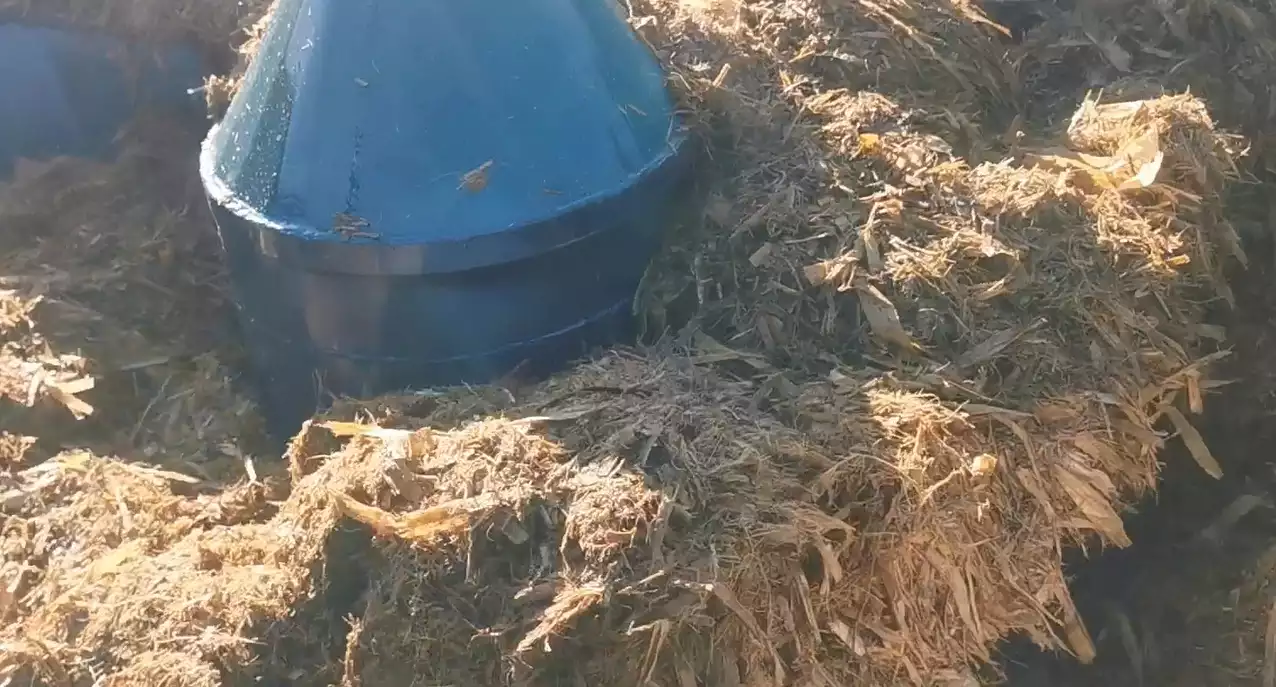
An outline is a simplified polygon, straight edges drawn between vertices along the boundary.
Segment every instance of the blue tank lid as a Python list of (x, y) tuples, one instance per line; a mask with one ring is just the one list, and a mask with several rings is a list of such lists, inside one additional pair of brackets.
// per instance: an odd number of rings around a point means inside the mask
[[(206, 140), (200, 164), (211, 199), (239, 216), (272, 230), (263, 251), (328, 262), (339, 244), (343, 255), (404, 262), (403, 273), (461, 270), (529, 257), (582, 237), (579, 223), (558, 225), (554, 219), (618, 196), (677, 155), (686, 138), (666, 91), (659, 63), (631, 30), (614, 0), (279, 0), (269, 29), (241, 89), (224, 118)], [(392, 274), (399, 269), (381, 264), (375, 271)]]

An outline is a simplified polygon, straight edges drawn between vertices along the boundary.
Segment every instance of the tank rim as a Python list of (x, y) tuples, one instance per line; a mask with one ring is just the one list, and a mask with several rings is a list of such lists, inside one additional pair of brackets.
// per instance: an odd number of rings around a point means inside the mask
[(452, 273), (517, 262), (550, 252), (618, 226), (615, 216), (630, 214), (630, 207), (644, 208), (689, 174), (693, 150), (691, 133), (679, 123), (672, 127), (665, 150), (623, 184), (597, 192), (560, 209), (552, 216), (530, 220), (520, 225), (464, 239), (409, 243), (385, 243), (373, 237), (348, 237), (333, 229), (324, 229), (271, 216), (237, 198), (216, 173), (211, 142), (220, 123), (211, 129), (200, 150), (200, 176), (210, 201), (241, 220), (255, 234), (253, 243), (262, 254), (280, 263), (308, 271), (373, 276), (405, 276)]

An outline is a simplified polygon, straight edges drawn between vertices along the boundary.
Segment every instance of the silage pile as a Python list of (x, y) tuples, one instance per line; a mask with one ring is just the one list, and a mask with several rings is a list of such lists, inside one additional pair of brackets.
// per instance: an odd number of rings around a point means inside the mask
[[(1191, 90), (1209, 102), (1217, 117), (1229, 127), (1243, 130), (1250, 138), (1257, 154), (1265, 155), (1270, 149), (1276, 116), (1272, 69), (1276, 52), (1276, 9), (1269, 3), (1250, 0), (1184, 0), (1148, 3), (1132, 0), (1079, 1), (1074, 9), (1036, 27), (1026, 35), (1025, 60), (1028, 69), (1044, 76), (1112, 89), (1148, 92)], [(1030, 3), (1048, 11), (1052, 3)]]
[[(199, 141), (181, 122), (156, 113), (143, 115), (119, 136), (121, 154), (110, 164), (65, 158), (19, 162), (12, 180), (0, 185), (0, 365), (1, 430), (15, 437), (14, 445), (36, 449), (35, 460), (63, 448), (84, 447), (105, 453), (132, 453), (210, 479), (227, 468), (242, 471), (236, 441), (250, 438), (256, 408), (230, 385), (230, 373), (217, 355), (235, 348), (217, 314), (223, 300), (216, 237), (203, 213), (203, 199), (193, 161), (185, 152)], [(0, 469), (20, 467), (31, 459), (17, 453), (0, 456)]]
[[(1203, 102), (1185, 94), (1128, 102), (1084, 98), (1082, 89), (1038, 80), (1033, 57), (964, 5), (657, 2), (639, 23), (718, 135), (734, 144), (711, 194), (707, 227), (676, 238), (663, 260), (654, 310), (691, 292), (699, 303), (699, 324), (753, 366), (761, 397), (856, 468), (849, 482), (880, 495), (857, 531), (874, 544), (868, 568), (852, 579), (868, 589), (832, 595), (881, 650), (862, 661), (882, 674), (925, 681), (941, 670), (987, 659), (987, 649), (1010, 632), (1026, 632), (1044, 646), (1064, 646), (1086, 661), (1094, 649), (1073, 609), (1058, 565), (1061, 548), (1094, 541), (1127, 546), (1120, 506), (1156, 485), (1156, 452), (1175, 433), (1207, 473), (1220, 468), (1194, 427), (1225, 332), (1205, 323), (1207, 309), (1231, 303), (1222, 266), (1245, 262), (1239, 240), (1224, 216), (1221, 196), (1238, 176), (1239, 141), (1215, 132)], [(1126, 75), (1105, 62), (1100, 42), (1051, 61), (1117, 85)], [(848, 441), (844, 424), (882, 427), (893, 441)], [(816, 392), (799, 384), (815, 376), (830, 381)], [(1050, 27), (1068, 34), (1066, 16)]]
[[(18, 162), (13, 178), (0, 186), (0, 403), (0, 675), (0, 681), (21, 678), (32, 665), (48, 684), (76, 683), (98, 673), (100, 664), (75, 646), (113, 645), (116, 632), (153, 632), (144, 613), (129, 618), (127, 604), (165, 604), (162, 587), (129, 587), (109, 601), (115, 609), (84, 623), (76, 603), (80, 589), (116, 575), (115, 567), (139, 559), (164, 565), (153, 557), (194, 527), (249, 521), (271, 512), (272, 489), (259, 481), (224, 490), (219, 481), (244, 472), (245, 458), (240, 445), (255, 442), (256, 408), (232, 386), (221, 355), (234, 348), (217, 333), (221, 267), (215, 258), (216, 237), (199, 211), (202, 198), (188, 151), (199, 139), (173, 119), (148, 113), (119, 135), (120, 155), (110, 164), (70, 159)], [(107, 669), (112, 679), (148, 685), (145, 663), (126, 670)]]
[[(1000, 640), (1018, 632), (1088, 660), (1094, 648), (1069, 596), (1060, 561), (1065, 546), (1128, 545), (1120, 509), (1155, 485), (1158, 452), (1175, 433), (1209, 474), (1220, 469), (1194, 429), (1225, 332), (1205, 323), (1208, 308), (1229, 302), (1222, 266), (1244, 258), (1219, 199), (1235, 176), (1239, 141), (1215, 131), (1204, 102), (1184, 94), (1122, 103), (1045, 91), (1020, 71), (1027, 58), (974, 8), (958, 4), (669, 1), (634, 6), (633, 22), (665, 61), (715, 154), (705, 173), (707, 217), (676, 234), (650, 275), (640, 302), (648, 325), (658, 329), (693, 309), (692, 325), (656, 351), (610, 354), (538, 386), (394, 397), (345, 406), (308, 427), (290, 447), (291, 494), (279, 504), (254, 472), (224, 493), (180, 476), (77, 453), (12, 472), (0, 486), (5, 512), (0, 679), (39, 676), (45, 683), (212, 684), (284, 679), (301, 684), (662, 684), (925, 684), (969, 682)], [(1062, 101), (1069, 110), (1028, 118)]]

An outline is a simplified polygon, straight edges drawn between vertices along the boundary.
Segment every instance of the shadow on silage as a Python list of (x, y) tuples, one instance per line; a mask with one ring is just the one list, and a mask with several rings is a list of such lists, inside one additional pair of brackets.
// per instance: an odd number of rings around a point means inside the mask
[[(342, 681), (347, 669), (344, 664), (354, 619), (364, 614), (370, 576), (384, 561), (372, 544), (373, 533), (367, 527), (346, 520), (333, 528), (325, 544), (322, 558), (310, 572), (317, 588), (310, 599), (296, 606), (290, 616), (269, 621), (250, 633), (259, 642), (260, 670), (229, 672), (225, 674), (228, 685), (294, 685), (315, 687), (351, 683)], [(386, 684), (412, 684), (411, 675), (404, 675), (405, 680)]]

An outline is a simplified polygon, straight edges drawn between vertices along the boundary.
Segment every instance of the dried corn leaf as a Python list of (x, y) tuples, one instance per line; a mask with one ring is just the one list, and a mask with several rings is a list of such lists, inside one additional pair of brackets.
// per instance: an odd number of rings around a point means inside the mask
[(490, 506), (485, 499), (476, 497), (471, 499), (462, 499), (444, 503), (401, 516), (397, 530), (399, 536), (410, 541), (427, 542), (446, 536), (460, 536), (468, 532), (472, 514), (487, 510)]
[(978, 366), (996, 358), (1011, 344), (1046, 324), (1044, 319), (1039, 319), (1028, 325), (1009, 329), (992, 334), (961, 356), (956, 362), (957, 368), (966, 369)]
[(472, 508), (481, 510), (475, 499), (463, 499), (445, 503), (401, 516), (359, 502), (346, 494), (332, 493), (333, 497), (345, 515), (369, 527), (380, 536), (394, 536), (407, 540), (422, 543), (432, 542), (447, 536), (463, 536), (469, 532)]
[(896, 307), (883, 293), (871, 284), (864, 283), (856, 286), (861, 311), (868, 322), (873, 335), (883, 342), (893, 344), (908, 350), (921, 350), (905, 330), (902, 324)]
[(1063, 623), (1064, 635), (1069, 647), (1080, 662), (1087, 665), (1093, 662), (1097, 655), (1097, 651), (1090, 633), (1078, 611), (1066, 585), (1061, 584), (1053, 590), (1056, 599), (1063, 609)]
[(1121, 518), (1113, 509), (1108, 498), (1101, 489), (1062, 465), (1054, 465), (1052, 471), (1057, 481), (1061, 485), (1084, 515), (1094, 530), (1104, 535), (1106, 539), (1123, 548), (1130, 546), (1132, 542), (1126, 533)]
[(979, 637), (983, 635), (973, 603), (974, 596), (972, 590), (968, 587), (965, 573), (947, 557), (938, 551), (930, 550), (925, 553), (928, 560), (940, 574), (951, 591), (951, 597), (960, 617), (973, 637)]
[(94, 407), (73, 394), (68, 392), (56, 385), (51, 385), (46, 388), (48, 395), (57, 401), (69, 410), (78, 420), (93, 415), (95, 411)]
[(317, 424), (317, 426), (326, 429), (338, 438), (345, 438), (359, 436), (367, 436), (390, 439), (408, 439), (413, 432), (401, 429), (383, 428), (374, 424), (348, 422), (328, 421)]
[(783, 667), (784, 661), (767, 634), (763, 630), (752, 613), (739, 600), (733, 591), (722, 582), (715, 582), (708, 585), (711, 592), (731, 610), (734, 615), (743, 623), (755, 640), (761, 644), (773, 661), (777, 686), (784, 683), (784, 677), (786, 672)]
[(855, 271), (856, 260), (854, 256), (848, 253), (838, 257), (826, 260), (806, 266), (803, 271), (806, 280), (813, 286), (832, 285), (840, 291), (845, 289), (845, 285), (849, 283)]
[(696, 331), (693, 337), (695, 352), (694, 362), (701, 365), (733, 360), (743, 362), (759, 370), (766, 370), (772, 368), (764, 357), (755, 353), (742, 351), (728, 347), (704, 332)]
[(1112, 472), (1121, 472), (1124, 468), (1124, 462), (1116, 450), (1090, 432), (1083, 432), (1071, 438), (1073, 445), (1106, 469)]
[(1103, 156), (1057, 148), (1051, 148), (1028, 156), (1029, 161), (1052, 168), (1083, 173), (1095, 188), (1125, 191), (1146, 188), (1154, 184), (1164, 161), (1164, 153), (1160, 148), (1160, 138), (1156, 128), (1150, 128), (1141, 135), (1128, 142), (1115, 155)]
[(1219, 480), (1223, 475), (1222, 467), (1215, 458), (1200, 433), (1184, 415), (1176, 408), (1172, 406), (1166, 406), (1162, 410), (1171, 421), (1193, 458), (1207, 474)]
[(541, 620), (533, 629), (526, 634), (516, 647), (515, 654), (520, 656), (534, 650), (539, 650), (540, 646), (552, 636), (565, 630), (576, 622), (577, 618), (589, 612), (603, 600), (603, 589), (599, 587), (578, 587), (559, 591), (552, 604), (541, 613)]

